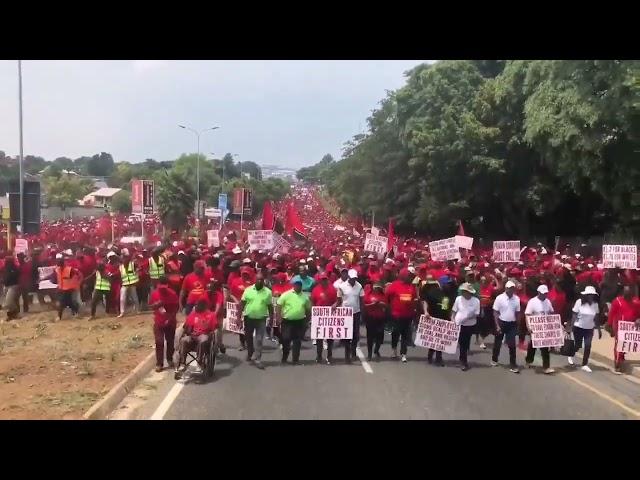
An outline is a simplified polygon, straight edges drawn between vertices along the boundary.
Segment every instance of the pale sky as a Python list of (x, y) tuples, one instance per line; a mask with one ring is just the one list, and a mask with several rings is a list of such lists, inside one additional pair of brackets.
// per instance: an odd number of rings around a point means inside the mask
[[(397, 89), (404, 84), (404, 72), (423, 62), (418, 60), (366, 61), (298, 61), (155, 61), (23, 61), (24, 153), (41, 156), (48, 160), (61, 156), (75, 158), (104, 151), (112, 154), (115, 161), (138, 162), (150, 157), (158, 161), (176, 159), (182, 152), (196, 152), (196, 135), (177, 127), (181, 124), (200, 130), (217, 125), (221, 129), (201, 134), (201, 152), (218, 156), (228, 152), (238, 154), (238, 160), (296, 168), (317, 163), (326, 152), (340, 159), (342, 145), (365, 127), (367, 117), (389, 90)], [(16, 61), (0, 61), (0, 150), (11, 156), (18, 154), (18, 79)]]

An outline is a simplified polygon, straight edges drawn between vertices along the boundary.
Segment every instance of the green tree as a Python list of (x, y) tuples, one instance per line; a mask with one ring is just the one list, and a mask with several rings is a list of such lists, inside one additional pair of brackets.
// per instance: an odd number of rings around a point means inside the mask
[(161, 219), (168, 228), (182, 230), (187, 224), (188, 217), (192, 214), (194, 208), (196, 197), (193, 181), (185, 177), (175, 170), (160, 172), (159, 171), (155, 178), (156, 183), (155, 190), (157, 197), (158, 212)]
[(75, 169), (74, 168), (74, 164), (73, 160), (67, 157), (57, 157), (53, 162), (53, 164), (57, 165), (60, 169), (71, 170)]
[(110, 176), (114, 169), (114, 161), (110, 153), (102, 152), (99, 154), (94, 155), (86, 162), (86, 170), (88, 175), (104, 177)]
[(45, 185), (46, 198), (49, 205), (55, 206), (60, 208), (64, 211), (70, 207), (76, 206), (81, 199), (91, 191), (90, 183), (68, 175), (64, 175), (59, 178), (51, 177), (46, 180)]
[(112, 197), (112, 201), (111, 206), (114, 211), (120, 213), (127, 214), (131, 213), (132, 206), (131, 201), (131, 193), (125, 190), (121, 190)]

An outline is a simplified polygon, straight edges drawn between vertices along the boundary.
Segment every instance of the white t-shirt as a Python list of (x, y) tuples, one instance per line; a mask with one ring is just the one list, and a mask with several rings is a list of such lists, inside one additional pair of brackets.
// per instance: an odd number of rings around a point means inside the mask
[(553, 306), (548, 298), (545, 299), (544, 302), (539, 299), (537, 295), (528, 301), (525, 311), (525, 315), (534, 315), (549, 314), (554, 313)]
[(467, 326), (472, 326), (477, 324), (477, 316), (480, 316), (480, 302), (478, 298), (473, 296), (468, 300), (461, 295), (456, 298), (456, 299), (452, 308), (454, 315), (454, 321), (456, 325)]
[(339, 278), (333, 283), (333, 287), (337, 290), (341, 284), (345, 283), (347, 282), (341, 279), (343, 278)]
[(337, 296), (342, 299), (342, 306), (346, 307), (350, 307), (353, 309), (353, 313), (355, 314), (360, 312), (360, 298), (364, 296), (364, 292), (360, 283), (356, 281), (353, 286), (347, 281), (337, 286)]
[(590, 306), (587, 302), (583, 303), (581, 299), (577, 299), (572, 310), (572, 311), (577, 314), (577, 318), (574, 325), (580, 328), (585, 329), (595, 329), (595, 317), (599, 312), (599, 308), (598, 304), (594, 301)]
[(499, 320), (505, 322), (516, 322), (516, 313), (520, 311), (520, 301), (518, 295), (513, 294), (510, 299), (506, 293), (502, 293), (496, 297), (493, 306), (493, 310), (499, 313)]

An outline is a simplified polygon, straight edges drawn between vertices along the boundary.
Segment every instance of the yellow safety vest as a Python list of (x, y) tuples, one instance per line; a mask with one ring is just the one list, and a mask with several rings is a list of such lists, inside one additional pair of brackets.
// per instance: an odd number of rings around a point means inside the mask
[(102, 291), (110, 291), (111, 287), (111, 286), (110, 282), (108, 278), (103, 278), (98, 270), (96, 272), (95, 290)]
[(138, 283), (139, 280), (138, 275), (132, 262), (130, 262), (127, 268), (123, 265), (120, 266), (120, 270), (122, 281), (122, 286), (129, 286)]
[(159, 256), (159, 261), (157, 264), (152, 256), (149, 259), (149, 268), (150, 278), (156, 280), (165, 274), (164, 262), (164, 258), (161, 256)]

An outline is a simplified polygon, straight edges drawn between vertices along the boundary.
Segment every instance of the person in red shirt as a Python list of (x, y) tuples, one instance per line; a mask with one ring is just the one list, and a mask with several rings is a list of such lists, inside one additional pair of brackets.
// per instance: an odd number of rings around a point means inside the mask
[(194, 271), (186, 275), (184, 279), (180, 295), (181, 308), (185, 309), (185, 314), (189, 314), (193, 309), (199, 299), (206, 297), (206, 288), (210, 278), (205, 271), (205, 265), (203, 261), (199, 260), (195, 262)]
[(293, 289), (293, 286), (287, 280), (287, 275), (283, 272), (279, 272), (272, 276), (273, 282), (271, 287), (272, 293), (272, 299), (274, 307), (274, 312), (271, 336), (272, 341), (277, 342), (281, 344), (281, 336), (280, 323), (281, 319), (278, 314), (275, 308), (277, 300), (282, 294), (289, 290)]
[[(312, 306), (334, 306), (337, 301), (337, 291), (334, 286), (329, 283), (328, 277), (324, 272), (318, 275), (319, 283), (314, 286), (311, 292), (310, 298)], [(332, 359), (332, 354), (334, 341), (331, 339), (326, 339), (327, 349), (327, 358), (326, 363), (330, 366)], [(318, 340), (316, 343), (316, 363), (321, 363), (324, 340)]]
[[(234, 302), (240, 307), (241, 299), (245, 289), (252, 285), (250, 269), (240, 268), (240, 277), (232, 279), (229, 285), (230, 300)], [(238, 334), (240, 343), (239, 351), (242, 351), (246, 348), (245, 343), (245, 336), (242, 334)]]
[(105, 267), (105, 271), (111, 281), (111, 288), (106, 307), (106, 313), (119, 313), (120, 293), (121, 285), (122, 281), (119, 266), (119, 259), (116, 253), (111, 251), (106, 255), (107, 261)]
[(479, 344), (479, 348), (486, 349), (484, 341), (487, 336), (494, 333), (495, 327), (495, 321), (493, 317), (493, 311), (492, 306), (496, 296), (497, 290), (495, 281), (491, 281), (487, 276), (482, 276), (480, 279), (480, 294), (481, 314), (478, 320), (476, 338), (476, 344)]
[(140, 305), (142, 311), (146, 310), (149, 294), (151, 290), (151, 281), (149, 269), (149, 257), (148, 250), (144, 249), (141, 254), (138, 254), (135, 262), (138, 272), (139, 280), (136, 289)]
[(380, 348), (384, 340), (384, 326), (387, 318), (388, 306), (386, 302), (386, 297), (384, 293), (384, 287), (382, 283), (374, 283), (372, 291), (365, 293), (364, 300), (364, 305), (365, 323), (367, 331), (367, 342), (368, 360), (371, 361), (372, 357), (372, 353), (375, 353), (376, 361), (380, 361)]
[(174, 368), (173, 356), (174, 352), (174, 342), (176, 326), (177, 321), (176, 316), (179, 309), (179, 297), (169, 286), (167, 278), (162, 275), (158, 281), (156, 289), (151, 292), (149, 300), (149, 307), (154, 311), (154, 325), (153, 329), (155, 340), (156, 366), (156, 373), (163, 370), (165, 343), (166, 339), (166, 357), (169, 368)]
[[(184, 336), (180, 339), (179, 358), (177, 372), (186, 370), (186, 357), (187, 353), (195, 349), (200, 363), (204, 353), (204, 348), (212, 338), (218, 327), (218, 321), (213, 311), (207, 309), (207, 300), (201, 297), (196, 304), (194, 309), (187, 317), (183, 326)], [(182, 364), (182, 370), (179, 369)]]
[(386, 292), (387, 302), (390, 306), (390, 310), (392, 322), (392, 358), (397, 358), (397, 347), (399, 338), (401, 342), (401, 350), (402, 362), (406, 363), (407, 346), (409, 342), (410, 328), (414, 318), (417, 314), (418, 299), (415, 286), (411, 284), (411, 279), (410, 272), (405, 268), (400, 271), (398, 280), (392, 282), (387, 288)]
[(94, 252), (89, 248), (85, 248), (83, 254), (79, 258), (79, 269), (84, 278), (81, 289), (81, 297), (84, 302), (89, 301), (91, 298), (95, 282), (95, 278), (94, 274), (96, 269), (97, 262), (96, 261)]
[(31, 260), (27, 260), (25, 253), (21, 252), (16, 255), (18, 261), (19, 279), (20, 293), (23, 303), (23, 312), (28, 314), (31, 296), (34, 286), (33, 264)]
[(562, 323), (563, 325), (571, 319), (571, 313), (568, 308), (568, 304), (565, 292), (560, 287), (556, 278), (552, 276), (547, 277), (550, 287), (547, 297), (552, 304), (554, 312), (561, 315)]
[(640, 301), (637, 296), (634, 298), (632, 286), (625, 285), (622, 294), (613, 300), (610, 306), (607, 324), (608, 330), (615, 339), (614, 346), (614, 373), (621, 375), (623, 372), (623, 365), (625, 360), (625, 356), (624, 352), (619, 352), (617, 343), (618, 322), (622, 321), (635, 322), (636, 326), (640, 328)]

